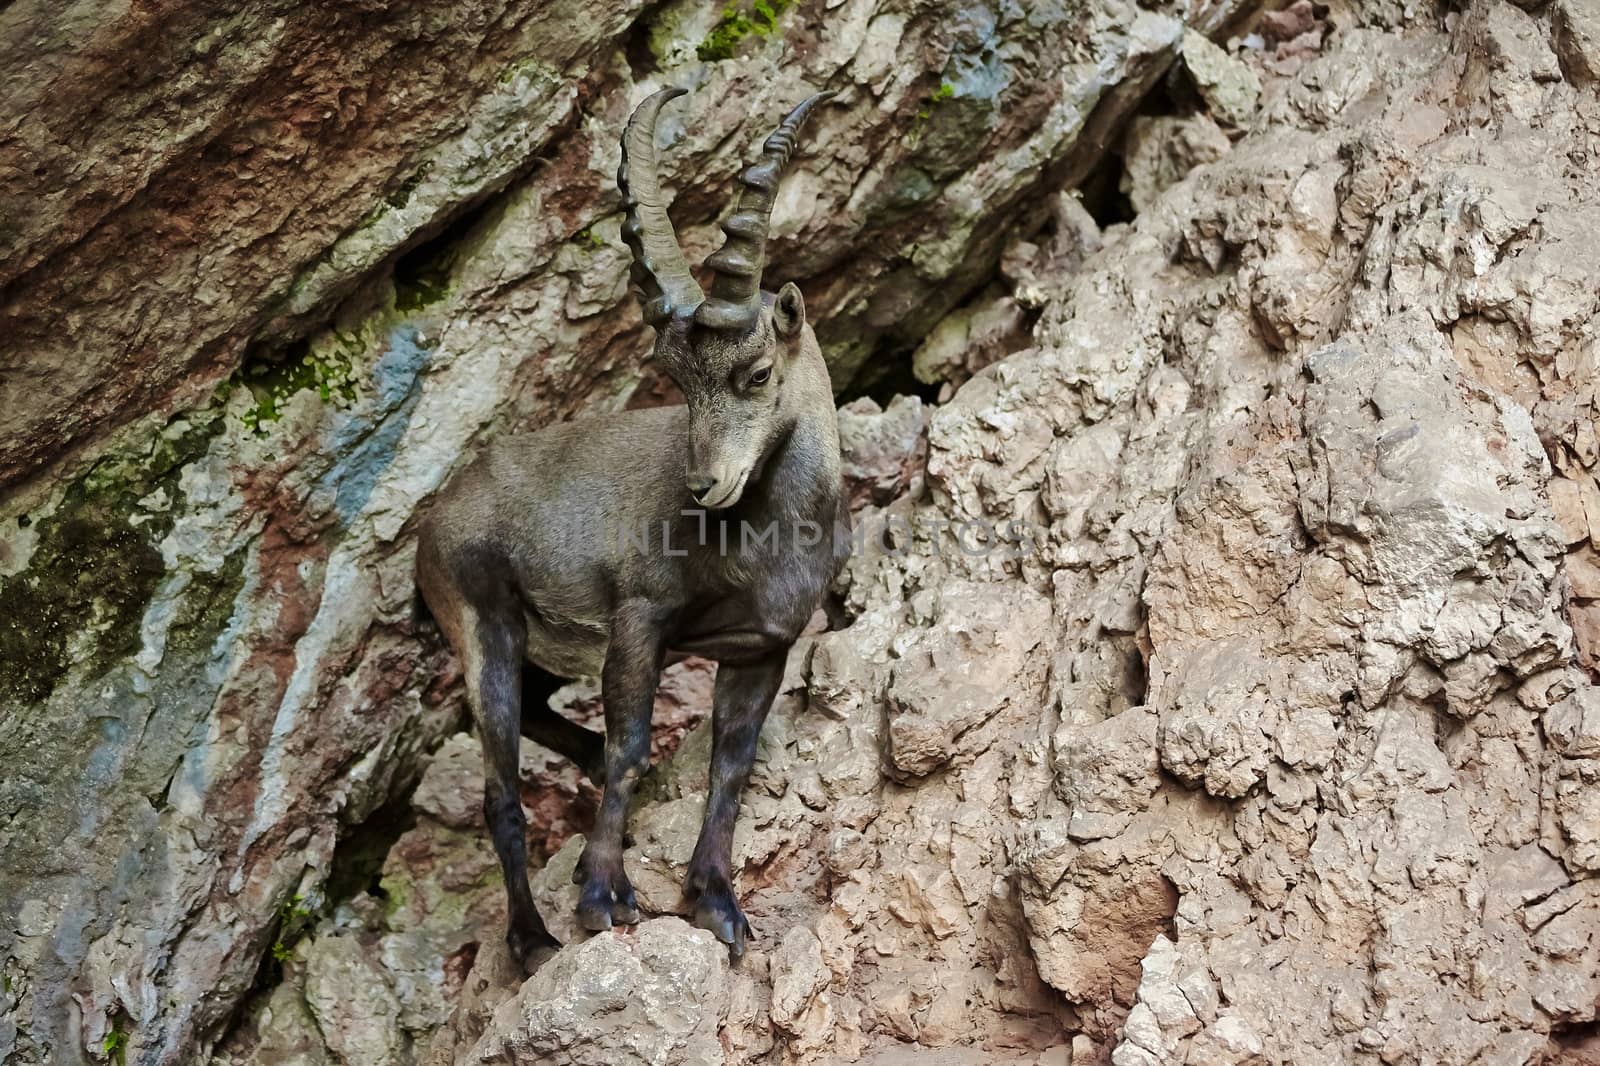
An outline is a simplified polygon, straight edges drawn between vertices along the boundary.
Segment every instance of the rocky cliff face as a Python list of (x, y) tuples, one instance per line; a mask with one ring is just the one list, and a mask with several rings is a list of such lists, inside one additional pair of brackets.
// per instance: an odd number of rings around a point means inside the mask
[[(340, 9), (0, 11), (7, 70), (0, 152), (4, 213), (0, 553), (0, 1062), (412, 1063), (523, 1062), (1524, 1063), (1593, 1057), (1600, 957), (1600, 495), (1594, 388), (1600, 353), (1600, 22), (1584, 0), (1335, 6), (816, 3)], [(922, 400), (856, 401), (840, 413), (864, 543), (841, 582), (828, 626), (797, 649), (740, 817), (741, 892), (760, 941), (741, 967), (672, 913), (703, 797), (708, 735), (691, 728), (637, 810), (628, 868), (652, 921), (586, 940), (568, 920), (588, 787), (530, 745), (524, 758), (545, 916), (569, 946), (526, 984), (513, 979), (499, 939), (503, 907), (453, 664), (411, 605), (409, 520), (480, 439), (608, 405), (659, 402), (617, 232), (615, 134), (632, 101), (668, 82), (696, 90), (662, 140), (682, 235), (697, 261), (744, 152), (805, 91), (836, 87), (779, 197), (774, 275), (802, 283), (842, 391), (927, 387)], [(662, 699), (672, 741), (704, 705), (706, 669), (686, 665)], [(577, 714), (593, 707), (581, 685), (551, 697)]]

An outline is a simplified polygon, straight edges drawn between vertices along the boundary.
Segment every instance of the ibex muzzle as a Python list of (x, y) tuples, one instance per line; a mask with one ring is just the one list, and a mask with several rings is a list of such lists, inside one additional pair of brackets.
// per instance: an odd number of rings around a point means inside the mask
[[(508, 889), (510, 948), (528, 972), (555, 944), (530, 897), (517, 771), (518, 731), (572, 759), (603, 786), (600, 810), (578, 867), (580, 922), (592, 931), (640, 919), (621, 859), (628, 803), (649, 763), (651, 713), (660, 670), (669, 657), (695, 653), (717, 661), (709, 794), (701, 833), (683, 885), (695, 919), (742, 955), (750, 928), (734, 897), (730, 854), (734, 820), (762, 725), (779, 687), (789, 650), (819, 604), (850, 540), (841, 495), (837, 429), (830, 381), (798, 288), (786, 283), (775, 296), (759, 288), (772, 203), (800, 126), (826, 93), (809, 98), (788, 115), (744, 174), (738, 206), (723, 224), (726, 242), (707, 262), (715, 277), (706, 295), (691, 275), (668, 219), (657, 174), (654, 123), (662, 105), (683, 92), (668, 88), (640, 103), (625, 131), (619, 181), (625, 204), (623, 235), (634, 255), (633, 277), (656, 335), (654, 355), (688, 400), (684, 406), (602, 415), (495, 441), (446, 485), (420, 526), (417, 573), (421, 593), (461, 661), (486, 760), (485, 812)], [(604, 737), (522, 699), (521, 674), (525, 658), (560, 676), (600, 675), (606, 720)], [(748, 530), (757, 533), (756, 550), (744, 551)]]

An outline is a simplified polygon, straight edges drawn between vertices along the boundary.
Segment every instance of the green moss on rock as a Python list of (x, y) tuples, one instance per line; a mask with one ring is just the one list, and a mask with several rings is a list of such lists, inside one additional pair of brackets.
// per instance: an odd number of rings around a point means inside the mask
[(943, 81), (926, 99), (924, 105), (917, 113), (913, 128), (913, 133), (931, 117), (934, 108), (939, 104), (952, 98), (955, 94), (955, 88), (949, 81)]
[(125, 1066), (128, 1040), (127, 1034), (120, 1029), (112, 1029), (103, 1039), (101, 1047), (102, 1055), (119, 1066)]
[(35, 703), (43, 700), (79, 656), (103, 666), (138, 650), (142, 615), (166, 569), (158, 546), (171, 528), (182, 467), (203, 453), (223, 423), (218, 409), (176, 419), (144, 447), (114, 452), (105, 456), (69, 487), (58, 509), (37, 521), (37, 546), (25, 570), (0, 581), (0, 702)]
[(456, 227), (412, 250), (396, 263), (394, 278), (396, 310), (406, 313), (418, 311), (445, 298), (451, 292), (451, 270), (458, 256), (461, 222)]
[(911, 152), (911, 157), (939, 183), (943, 184), (966, 170), (982, 150), (998, 115), (998, 96), (975, 94), (946, 78), (925, 97), (902, 141)]
[(701, 62), (711, 62), (732, 58), (741, 42), (751, 36), (768, 37), (777, 29), (779, 17), (794, 5), (795, 0), (755, 0), (748, 12), (731, 4), (724, 9), (719, 20), (701, 43), (697, 46), (696, 53)]
[(529, 55), (518, 58), (507, 65), (501, 72), (497, 81), (503, 85), (512, 83), (521, 77), (535, 78), (543, 80), (548, 80), (560, 77), (560, 73), (534, 55)]
[(390, 207), (397, 209), (403, 208), (433, 168), (432, 160), (425, 162), (412, 174), (384, 199)]
[(247, 427), (258, 432), (264, 432), (264, 426), (281, 418), (283, 407), (292, 396), (307, 389), (315, 389), (322, 401), (346, 405), (356, 399), (355, 360), (362, 350), (358, 339), (351, 335), (336, 334), (336, 343), (318, 348), (302, 342), (281, 359), (254, 358), (246, 360), (230, 380), (230, 385), (249, 388), (256, 403), (240, 417)]

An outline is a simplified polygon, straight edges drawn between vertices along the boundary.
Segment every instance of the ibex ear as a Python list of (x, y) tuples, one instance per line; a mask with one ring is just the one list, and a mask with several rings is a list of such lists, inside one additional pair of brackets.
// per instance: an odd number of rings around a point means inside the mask
[(805, 322), (805, 312), (802, 294), (794, 282), (788, 282), (780, 289), (773, 304), (772, 317), (775, 330), (779, 336), (785, 340), (792, 340), (797, 337)]

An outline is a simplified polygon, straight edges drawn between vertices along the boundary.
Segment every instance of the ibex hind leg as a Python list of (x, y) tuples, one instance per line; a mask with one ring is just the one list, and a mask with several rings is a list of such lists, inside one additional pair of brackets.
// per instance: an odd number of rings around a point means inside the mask
[(521, 731), (523, 736), (571, 761), (598, 787), (604, 780), (604, 735), (577, 724), (549, 707), (543, 695), (559, 679), (530, 663), (523, 666), (522, 685)]
[(514, 958), (529, 975), (560, 945), (549, 933), (534, 904), (527, 875), (526, 820), (520, 801), (519, 774), (523, 625), (518, 612), (488, 605), (466, 611), (465, 680), (483, 748), (485, 775), (484, 814), (503, 873), (508, 902), (507, 944)]

